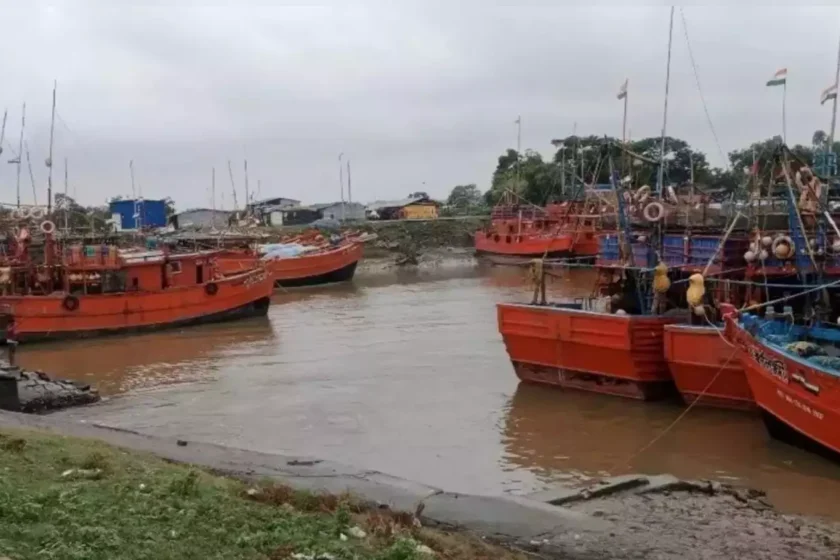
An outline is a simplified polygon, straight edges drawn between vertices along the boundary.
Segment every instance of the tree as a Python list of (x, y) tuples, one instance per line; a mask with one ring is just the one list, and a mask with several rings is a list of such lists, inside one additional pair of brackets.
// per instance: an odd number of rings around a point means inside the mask
[(481, 203), (482, 199), (481, 193), (475, 184), (469, 184), (467, 185), (458, 185), (453, 188), (447, 200), (447, 205), (460, 209), (466, 209), (473, 206), (477, 206)]

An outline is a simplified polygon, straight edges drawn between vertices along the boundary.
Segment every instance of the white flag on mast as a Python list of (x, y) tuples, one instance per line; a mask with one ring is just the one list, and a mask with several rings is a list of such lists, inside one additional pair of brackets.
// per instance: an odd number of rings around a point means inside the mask
[(625, 79), (625, 81), (621, 86), (619, 91), (617, 97), (618, 100), (624, 99), (627, 95), (628, 83), (629, 79)]

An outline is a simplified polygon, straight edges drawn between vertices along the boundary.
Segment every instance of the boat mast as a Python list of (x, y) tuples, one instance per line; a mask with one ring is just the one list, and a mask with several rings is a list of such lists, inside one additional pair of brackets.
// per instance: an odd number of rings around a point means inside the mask
[(838, 47), (838, 54), (835, 77), (835, 95), (833, 100), (833, 104), (831, 125), (828, 146), (828, 151), (831, 152), (833, 151), (837, 112), (838, 103), (837, 96), (837, 88), (840, 83), (840, 41)]
[(47, 161), (48, 173), (48, 186), (47, 215), (51, 215), (52, 203), (52, 171), (53, 167), (52, 163), (53, 153), (54, 133), (54, 129), (56, 105), (56, 97), (57, 81), (54, 81), (54, 86), (52, 94), (52, 107), (50, 132), (49, 153)]
[(17, 208), (20, 208), (21, 204), (20, 193), (20, 180), (23, 152), (23, 144), (25, 124), (26, 105), (24, 101), (22, 108), (21, 130), (20, 133), (17, 163), (16, 192), (16, 198)]
[(66, 156), (64, 159), (64, 223), (65, 236), (69, 230), (69, 206), (67, 198), (68, 196), (68, 160)]
[(3, 122), (2, 123), (2, 128), (0, 128), (0, 154), (2, 154), (3, 148), (3, 143), (5, 139), (5, 132), (8, 113), (8, 110), (4, 110)]
[[(228, 160), (229, 178), (230, 176), (231, 187), (233, 194), (234, 206), (234, 210), (238, 210), (238, 206), (236, 190), (232, 169), (231, 162), (232, 161)], [(247, 208), (247, 199), (246, 201), (246, 210)]]
[(249, 193), (249, 189), (248, 166), (247, 159), (244, 161), (245, 189), (245, 194), (246, 200), (245, 199), (246, 208), (246, 212), (251, 201)]
[(659, 167), (657, 183), (657, 194), (661, 200), (663, 191), (664, 171), (665, 147), (666, 138), (667, 120), (668, 104), (670, 81), (670, 73), (672, 46), (672, 40), (674, 13), (674, 8), (672, 5), (670, 13), (669, 35), (666, 74), (664, 108)]

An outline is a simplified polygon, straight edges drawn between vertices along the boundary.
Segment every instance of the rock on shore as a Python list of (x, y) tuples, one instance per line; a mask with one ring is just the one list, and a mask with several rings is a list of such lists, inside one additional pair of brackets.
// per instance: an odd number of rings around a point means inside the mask
[(100, 400), (100, 394), (88, 384), (68, 380), (52, 379), (44, 372), (36, 371), (25, 371), (16, 367), (0, 366), (0, 409), (32, 413), (37, 413), (94, 403)]

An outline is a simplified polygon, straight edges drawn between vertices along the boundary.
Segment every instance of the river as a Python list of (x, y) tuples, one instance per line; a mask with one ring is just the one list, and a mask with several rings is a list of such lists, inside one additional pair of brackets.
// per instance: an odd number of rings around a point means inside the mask
[[(759, 418), (751, 414), (695, 408), (646, 451), (637, 454), (679, 416), (683, 408), (674, 403), (645, 403), (519, 384), (510, 366), (496, 325), (495, 302), (529, 298), (522, 270), (454, 265), (425, 272), (361, 272), (352, 284), (276, 294), (267, 318), (137, 336), (24, 347), (18, 353), (21, 366), (94, 383), (109, 398), (101, 405), (59, 413), (67, 417), (171, 437), (200, 440), (259, 450), (322, 457), (388, 473), (461, 492), (523, 494), (560, 484), (579, 485), (599, 476), (629, 472), (670, 473), (687, 478), (707, 478), (761, 488), (780, 510), (840, 518), (840, 466), (769, 439)], [(593, 277), (585, 271), (553, 280), (549, 290), (555, 297), (585, 295), (591, 290)]]

